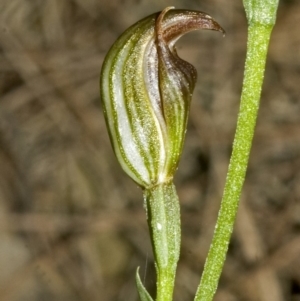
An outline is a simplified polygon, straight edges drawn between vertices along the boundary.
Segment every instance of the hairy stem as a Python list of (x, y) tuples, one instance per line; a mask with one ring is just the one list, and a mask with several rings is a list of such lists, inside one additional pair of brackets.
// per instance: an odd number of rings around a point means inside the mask
[(224, 192), (212, 242), (209, 250), (200, 284), (196, 293), (194, 301), (211, 301), (215, 293), (224, 263), (238, 207), (241, 192), (246, 172), (256, 122), (265, 67), (267, 51), (270, 37), (273, 26), (275, 22), (278, 0), (244, 0), (244, 4), (246, 11), (249, 25), (248, 30), (248, 35), (247, 52), (243, 85), (240, 108), (235, 136), (233, 144), (233, 149), (228, 171)]
[(179, 258), (180, 246), (180, 212), (179, 201), (174, 184), (170, 182), (166, 183), (160, 184), (150, 189), (146, 189), (144, 192), (145, 205), (147, 209), (148, 222), (151, 235), (155, 259), (155, 264), (157, 276), (157, 292), (156, 301), (171, 301), (173, 297), (173, 292), (177, 263)]

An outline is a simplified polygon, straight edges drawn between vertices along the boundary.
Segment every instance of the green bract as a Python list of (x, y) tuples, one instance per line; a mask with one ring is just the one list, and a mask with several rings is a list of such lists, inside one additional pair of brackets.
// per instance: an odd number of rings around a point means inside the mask
[(106, 57), (102, 68), (100, 84), (102, 102), (107, 125), (114, 151), (123, 169), (136, 183), (145, 188), (149, 188), (172, 179), (178, 164), (182, 150), (191, 98), (196, 80), (196, 70), (192, 65), (179, 58), (174, 47), (175, 42), (185, 33), (198, 29), (210, 29), (223, 32), (222, 28), (208, 15), (202, 12), (183, 10), (171, 10), (167, 8), (160, 13), (153, 14), (138, 22), (122, 34), (112, 47)]

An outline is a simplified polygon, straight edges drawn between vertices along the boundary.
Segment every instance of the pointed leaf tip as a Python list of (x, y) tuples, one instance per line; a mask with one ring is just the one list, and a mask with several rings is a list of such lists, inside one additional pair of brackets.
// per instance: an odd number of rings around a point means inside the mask
[(136, 282), (138, 291), (140, 298), (141, 301), (153, 301), (152, 297), (150, 295), (147, 291), (142, 282), (139, 275), (139, 268), (138, 266), (136, 273)]

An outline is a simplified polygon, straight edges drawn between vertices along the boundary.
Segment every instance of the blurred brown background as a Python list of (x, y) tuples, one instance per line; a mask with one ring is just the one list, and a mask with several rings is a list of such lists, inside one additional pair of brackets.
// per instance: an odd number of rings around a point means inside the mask
[[(210, 13), (225, 29), (227, 34), (224, 39), (219, 33), (204, 31), (192, 33), (180, 40), (177, 47), (180, 55), (197, 67), (199, 75), (198, 83), (194, 96), (184, 151), (176, 180), (182, 211), (182, 248), (174, 300), (192, 300), (199, 280), (213, 231), (224, 183), (236, 121), (241, 88), (246, 41), (246, 22), (241, 1), (213, 0), (194, 1), (190, 0), (158, 1), (131, 0), (1, 0), (0, 5), (0, 301), (138, 301), (134, 277), (137, 266), (141, 266), (141, 277), (154, 295), (155, 279), (152, 254), (142, 201), (142, 192), (121, 170), (113, 154), (107, 135), (99, 99), (99, 73), (104, 56), (117, 37), (129, 26), (143, 17), (171, 5), (181, 8), (197, 9)], [(215, 301), (300, 301), (300, 54), (300, 1), (281, 0), (278, 15), (278, 21), (272, 36), (258, 124), (240, 208), (226, 263)]]

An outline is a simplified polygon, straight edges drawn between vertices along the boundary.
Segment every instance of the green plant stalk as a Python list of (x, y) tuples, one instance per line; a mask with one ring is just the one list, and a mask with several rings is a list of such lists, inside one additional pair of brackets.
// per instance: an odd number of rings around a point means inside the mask
[(155, 265), (157, 277), (157, 288), (156, 301), (171, 301), (173, 298), (173, 293), (176, 269), (180, 251), (180, 210), (179, 201), (174, 184), (171, 182), (160, 184), (144, 191), (144, 198), (148, 222), (151, 235), (151, 239), (153, 246), (155, 261)]
[(204, 268), (200, 284), (196, 292), (195, 301), (211, 301), (216, 291), (224, 263), (237, 211), (242, 188), (244, 181), (257, 117), (266, 61), (266, 57), (272, 28), (275, 23), (278, 0), (245, 0), (244, 4), (248, 20), (248, 34), (247, 51), (244, 77), (240, 108), (235, 136), (233, 144), (233, 148), (228, 171), (222, 200), (213, 238)]

